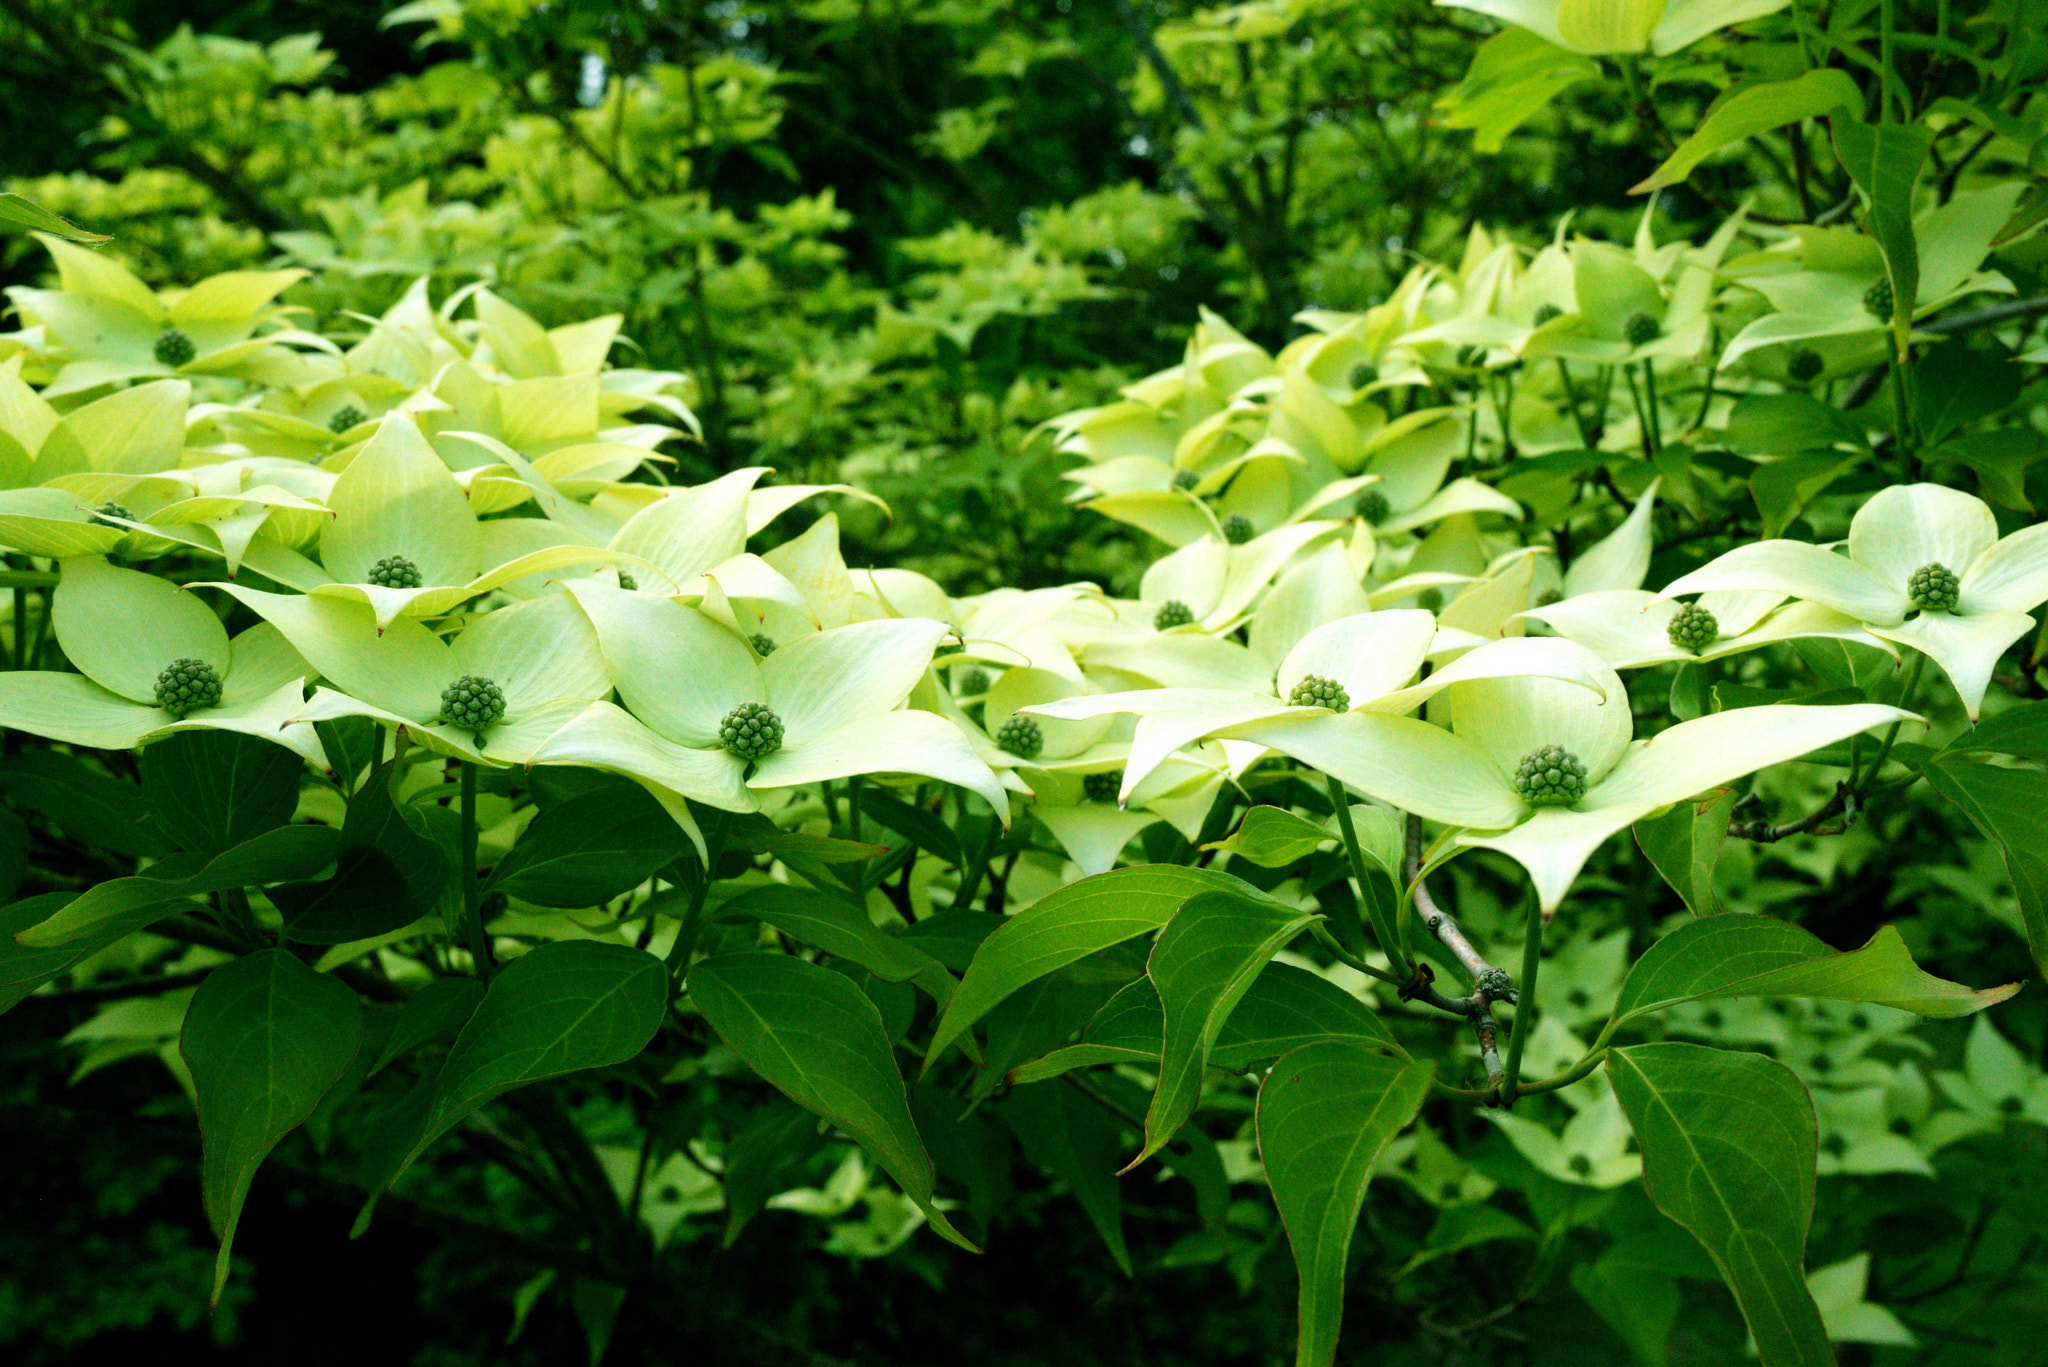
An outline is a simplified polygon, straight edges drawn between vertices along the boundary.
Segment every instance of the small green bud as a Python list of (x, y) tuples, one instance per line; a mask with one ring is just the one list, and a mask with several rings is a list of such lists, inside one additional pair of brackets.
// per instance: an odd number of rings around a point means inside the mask
[(1891, 321), (1895, 312), (1895, 297), (1892, 283), (1888, 275), (1882, 275), (1868, 288), (1863, 297), (1863, 308), (1873, 316), (1882, 321)]
[(155, 685), (155, 697), (158, 707), (180, 718), (194, 711), (216, 706), (222, 697), (222, 682), (218, 673), (210, 664), (194, 658), (182, 657), (173, 661), (161, 671)]
[(763, 633), (757, 633), (749, 636), (749, 643), (758, 657), (764, 659), (773, 653), (777, 647), (777, 643), (774, 639)]
[(176, 327), (168, 327), (158, 335), (153, 347), (154, 358), (160, 364), (174, 368), (186, 365), (196, 358), (196, 345), (188, 334)]
[(756, 761), (780, 750), (784, 737), (784, 727), (778, 715), (764, 703), (746, 702), (732, 709), (721, 723), (719, 731), (721, 742), (726, 750), (743, 760)]
[(1720, 629), (1717, 619), (1710, 611), (1696, 603), (1689, 603), (1680, 607), (1667, 626), (1667, 638), (1673, 646), (1697, 655), (1705, 649), (1718, 637)]
[(416, 589), (423, 586), (423, 577), (415, 562), (404, 556), (394, 554), (380, 559), (372, 565), (366, 576), (366, 581), (369, 585), (390, 589)]
[(1953, 571), (1939, 563), (1930, 563), (1919, 568), (1909, 576), (1908, 595), (1913, 605), (1924, 612), (1954, 613), (1959, 601), (1959, 579)]
[[(123, 519), (129, 521), (137, 521), (136, 514), (125, 505), (113, 500), (106, 500), (95, 512), (90, 521), (99, 525), (116, 526), (110, 519)], [(127, 528), (117, 528), (123, 531)]]
[(1172, 477), (1172, 487), (1177, 490), (1186, 491), (1192, 491), (1201, 483), (1201, 477), (1198, 472), (1186, 469), (1180, 469), (1175, 471)]
[(1255, 528), (1250, 518), (1241, 514), (1233, 514), (1222, 522), (1222, 530), (1225, 540), (1232, 545), (1244, 545), (1255, 536)]
[(999, 748), (1006, 752), (1027, 760), (1036, 758), (1042, 751), (1044, 742), (1042, 729), (1034, 719), (1020, 714), (1013, 714), (999, 728), (996, 739)]
[(1154, 620), (1155, 629), (1162, 632), (1194, 622), (1195, 617), (1190, 607), (1180, 600), (1169, 600), (1157, 610)]
[(1819, 352), (1809, 347), (1798, 347), (1787, 356), (1786, 369), (1789, 378), (1798, 384), (1811, 384), (1822, 375), (1826, 367), (1826, 362)]
[(1586, 770), (1580, 760), (1570, 752), (1556, 745), (1545, 745), (1526, 754), (1518, 764), (1513, 780), (1517, 792), (1532, 806), (1571, 806), (1583, 798), (1586, 786)]
[(1558, 306), (1547, 302), (1537, 308), (1532, 317), (1532, 325), (1539, 328), (1562, 316), (1564, 311)]
[(1310, 674), (1303, 677), (1290, 692), (1288, 702), (1291, 707), (1321, 707), (1337, 713), (1349, 712), (1350, 708), (1348, 693), (1341, 684), (1328, 677)]
[(617, 574), (618, 588), (627, 591), (637, 591), (637, 579), (629, 573), (622, 571)]
[(975, 666), (955, 671), (952, 677), (957, 695), (965, 697), (981, 696), (987, 692), (991, 683), (989, 673)]
[(1379, 380), (1379, 372), (1376, 366), (1368, 363), (1360, 363), (1353, 367), (1348, 377), (1350, 387), (1354, 390), (1362, 390)]
[(478, 744), (482, 745), (482, 733), (486, 728), (502, 719), (506, 710), (503, 692), (494, 680), (482, 676), (463, 675), (442, 690), (440, 722), (473, 733)]
[(368, 420), (367, 412), (351, 402), (338, 410), (329, 418), (328, 427), (331, 433), (338, 435), (345, 433)]
[(1639, 311), (1628, 316), (1623, 325), (1624, 336), (1632, 347), (1644, 346), (1660, 337), (1663, 331), (1661, 322), (1649, 313)]
[(1505, 969), (1489, 966), (1475, 979), (1475, 991), (1484, 994), (1492, 1001), (1515, 1003), (1519, 997), (1512, 975)]
[(1439, 612), (1444, 605), (1444, 596), (1441, 589), (1434, 587), (1423, 589), (1417, 596), (1417, 606), (1423, 610), (1433, 613)]
[(1091, 773), (1083, 777), (1083, 790), (1087, 800), (1100, 803), (1115, 804), (1123, 784), (1124, 770)]
[(1391, 513), (1391, 508), (1385, 493), (1374, 487), (1359, 494), (1354, 505), (1356, 515), (1370, 524), (1377, 524), (1385, 520)]

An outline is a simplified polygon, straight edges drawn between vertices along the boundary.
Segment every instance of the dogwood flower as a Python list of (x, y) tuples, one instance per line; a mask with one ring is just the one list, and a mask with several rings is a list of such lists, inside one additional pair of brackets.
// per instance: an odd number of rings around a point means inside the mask
[(203, 728), (234, 730), (285, 744), (316, 763), (325, 763), (312, 726), (292, 724), (303, 702), (303, 687), (316, 673), (273, 626), (259, 625), (230, 640), (218, 617), (199, 596), (155, 576), (114, 566), (99, 556), (63, 560), (52, 609), (55, 639), (77, 671), (17, 671), (0, 674), (0, 725), (70, 744), (113, 750), (128, 750), (172, 731)]
[(2048, 524), (2038, 524), (2001, 539), (1991, 509), (1976, 497), (1936, 484), (1891, 486), (1872, 497), (1852, 518), (1845, 555), (1813, 544), (1777, 539), (1741, 546), (1665, 587), (1662, 597), (1717, 590), (1767, 591), (1792, 596), (1836, 610), (1873, 636), (1920, 650), (1945, 670), (1973, 721), (1976, 717), (1998, 658), (2035, 625), (2028, 612), (2048, 598)]
[[(1581, 866), (1599, 844), (1642, 817), (1696, 793), (1889, 722), (1918, 719), (1911, 713), (1878, 704), (1805, 707), (1781, 704), (1719, 712), (1675, 725), (1644, 742), (1632, 743), (1633, 723), (1627, 694), (1615, 672), (1591, 653), (1566, 641), (1534, 641), (1561, 656), (1574, 655), (1593, 685), (1552, 677), (1502, 675), (1457, 680), (1436, 693), (1431, 722), (1380, 712), (1354, 712), (1309, 729), (1286, 717), (1234, 727), (1232, 735), (1273, 745), (1361, 792), (1429, 820), (1460, 828), (1459, 844), (1500, 850), (1528, 869), (1546, 915), (1560, 904)], [(1284, 748), (1270, 733), (1289, 730)]]
[(1560, 47), (1591, 56), (1650, 53), (1661, 56), (1676, 52), (1718, 30), (1777, 12), (1790, 0), (1436, 0), (1440, 4), (1483, 13), (1525, 29)]
[(863, 774), (910, 773), (955, 784), (980, 794), (1007, 821), (1008, 805), (1002, 786), (953, 725), (931, 712), (897, 710), (924, 675), (946, 626), (924, 619), (869, 620), (797, 638), (761, 659), (735, 632), (672, 600), (580, 580), (571, 591), (595, 628), (612, 681), (624, 706), (596, 701), (549, 740), (533, 762), (583, 764), (633, 777), (686, 821), (679, 795), (729, 811), (757, 811), (759, 792)]

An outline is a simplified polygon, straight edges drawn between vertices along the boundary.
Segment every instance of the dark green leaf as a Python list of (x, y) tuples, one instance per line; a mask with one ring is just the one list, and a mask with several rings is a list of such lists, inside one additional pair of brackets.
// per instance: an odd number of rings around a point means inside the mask
[(2026, 375), (2005, 350), (1985, 351), (1954, 337), (1924, 352), (1914, 366), (1915, 401), (1914, 414), (1929, 444), (1938, 443), (1963, 426), (2003, 411), (2018, 399)]
[(1267, 1076), (1259, 1092), (1256, 1119), (1259, 1144), (1272, 1194), (1293, 1248), (1300, 1279), (1297, 1367), (1328, 1367), (1334, 1363), (1343, 1306), (1343, 1285), (1349, 1249), (1372, 1172), (1387, 1144), (1413, 1119), (1429, 1091), (1435, 1065), (1397, 1060), (1354, 1040), (1329, 1040), (1307, 1045), (1283, 1057)]
[(310, 1117), (324, 1094), (347, 1072), (357, 1053), (362, 1032), (361, 1009), (353, 992), (333, 978), (318, 974), (284, 950), (263, 950), (214, 971), (193, 995), (179, 1045), (192, 1077), (204, 1147), (202, 1194), (209, 1219), (221, 1240), (212, 1290), (215, 1305), (226, 1282), (235, 1227), (256, 1168), (284, 1136)]
[(1129, 1276), (1134, 1272), (1122, 1226), (1120, 1194), (1116, 1173), (1122, 1126), (1099, 1106), (1066, 1083), (1058, 1086), (1025, 1088), (1011, 1094), (995, 1111), (1017, 1136), (1028, 1160), (1066, 1182), (1119, 1267)]
[(398, 1058), (427, 1043), (454, 1039), (471, 1018), (485, 994), (485, 985), (473, 978), (451, 977), (430, 982), (404, 1004), (384, 1041), (371, 1070), (373, 1075)]
[(1237, 1072), (1281, 1056), (1302, 1045), (1324, 1038), (1347, 1038), (1403, 1057), (1407, 1056), (1386, 1025), (1360, 999), (1315, 973), (1285, 963), (1274, 963), (1259, 974), (1224, 1024), (1210, 1051), (1210, 1064)]
[(346, 794), (352, 795), (359, 779), (378, 762), (382, 746), (383, 733), (379, 724), (368, 717), (349, 717), (315, 723), (315, 729), (332, 776)]
[(1684, 1043), (1655, 1043), (1611, 1050), (1605, 1065), (1643, 1153), (1645, 1186), (1657, 1207), (1700, 1239), (1737, 1298), (1766, 1367), (1832, 1367), (1834, 1361), (1822, 1320), (1804, 1279), (1804, 1248), (1814, 1197), (1818, 1136), (1812, 1103), (1799, 1079), (1784, 1065), (1758, 1054), (1730, 1052)]
[(958, 839), (950, 828), (935, 815), (869, 783), (861, 787), (859, 798), (861, 810), (868, 816), (911, 840), (920, 848), (932, 853), (948, 864), (957, 867), (964, 862)]
[(1753, 499), (1761, 513), (1766, 538), (1780, 537), (1811, 501), (1825, 491), (1833, 482), (1857, 467), (1866, 457), (1829, 452), (1775, 458), (1757, 466), (1749, 481)]
[(839, 1125), (868, 1151), (926, 1213), (935, 1231), (963, 1247), (973, 1248), (931, 1203), (936, 1174), (910, 1114), (905, 1087), (877, 1008), (849, 979), (813, 964), (779, 954), (739, 953), (700, 960), (689, 973), (690, 998), (729, 1047), (780, 1091)]
[(11, 898), (28, 873), (31, 838), (25, 823), (10, 810), (0, 806), (0, 901)]
[[(129, 933), (130, 925), (121, 922), (53, 948), (38, 948), (17, 943), (16, 935), (48, 919), (74, 899), (71, 893), (56, 892), (25, 899), (0, 908), (0, 1012), (8, 1011), (46, 982)], [(151, 916), (153, 920), (179, 909), (176, 902), (164, 904)]]
[(14, 229), (48, 233), (72, 242), (88, 245), (98, 245), (112, 240), (109, 236), (91, 232), (78, 227), (30, 200), (12, 191), (0, 191), (0, 223)]
[(581, 908), (599, 905), (634, 889), (689, 848), (689, 840), (673, 818), (638, 784), (581, 794), (539, 813), (487, 879), (485, 887), (532, 904), (552, 908)]
[(1735, 796), (1732, 790), (1720, 789), (1705, 801), (1684, 801), (1662, 816), (1637, 821), (1632, 829), (1638, 844), (1667, 883), (1673, 888), (1696, 916), (1710, 916), (1720, 910), (1713, 883), (1714, 873), (1727, 828)]
[(1064, 1041), (1091, 1021), (1126, 984), (1098, 980), (1076, 981), (1069, 970), (1035, 980), (996, 1006), (985, 1019), (986, 1051), (983, 1070), (977, 1074), (970, 1096), (977, 1101), (991, 1094), (1013, 1068)]
[(1759, 133), (1804, 119), (1823, 116), (1840, 107), (1862, 108), (1863, 96), (1848, 73), (1834, 67), (1809, 70), (1790, 80), (1748, 86), (1719, 98), (1700, 121), (1696, 129), (1651, 176), (1631, 188), (1631, 194), (1643, 194), (1683, 182), (1699, 163), (1714, 153)]
[(273, 888), (271, 898), (285, 915), (285, 937), (300, 943), (334, 945), (370, 938), (408, 926), (432, 909), (449, 876), (450, 864), (440, 845), (411, 825), (392, 796), (393, 764), (389, 762), (372, 773), (349, 804), (341, 834), (334, 875), (325, 881)]
[(2000, 753), (2038, 761), (2048, 761), (2048, 702), (2025, 703), (1985, 719), (1950, 742), (1944, 753), (1953, 754), (1976, 752)]
[(1939, 759), (1922, 770), (1933, 789), (1964, 812), (1983, 833), (2001, 848), (2015, 891), (2034, 963), (2048, 974), (2048, 772), (1983, 765), (1958, 757)]
[(1968, 467), (1978, 478), (1981, 495), (1985, 500), (2029, 514), (2036, 510), (2026, 490), (2029, 469), (2048, 458), (2048, 439), (2032, 430), (2009, 428), (1951, 437), (1938, 448), (1927, 453), (1928, 461), (1952, 461)]
[(1933, 131), (1921, 124), (1865, 124), (1850, 114), (1837, 113), (1829, 120), (1838, 157), (1862, 194), (1867, 208), (1861, 224), (1881, 249), (1894, 293), (1894, 330), (1898, 352), (1906, 353), (1919, 282), (1919, 265), (1913, 225), (1914, 187), (1933, 140)]
[(1402, 1268), (1400, 1275), (1404, 1277), (1431, 1261), (1480, 1245), (1506, 1240), (1536, 1240), (1537, 1232), (1525, 1223), (1497, 1207), (1477, 1202), (1444, 1207), (1423, 1245)]
[(139, 787), (99, 772), (73, 756), (49, 750), (33, 750), (0, 759), (0, 789), (14, 806), (41, 814), (69, 838), (130, 858), (167, 853), (167, 848), (144, 818), (149, 813)]
[(1733, 451), (1762, 456), (1787, 456), (1832, 447), (1838, 444), (1865, 445), (1863, 426), (1841, 410), (1801, 393), (1747, 394), (1737, 401), (1720, 436)]
[(955, 982), (941, 964), (909, 938), (891, 935), (875, 925), (866, 913), (840, 898), (801, 886), (776, 884), (749, 889), (719, 907), (719, 919), (754, 918), (835, 957), (863, 967), (885, 982), (914, 982), (942, 1004), (950, 996)]
[(1002, 917), (969, 907), (954, 907), (914, 923), (902, 935), (954, 973), (966, 973), (982, 942), (1005, 923)]
[(753, 1217), (763, 1209), (771, 1196), (797, 1183), (800, 1164), (820, 1143), (817, 1117), (780, 1094), (754, 1112), (728, 1145), (724, 1157), (723, 1178), (727, 1217), (723, 1245), (731, 1248)]
[(1248, 810), (1238, 828), (1228, 839), (1203, 846), (1208, 850), (1224, 851), (1268, 869), (1285, 867), (1317, 849), (1319, 845), (1334, 837), (1319, 825), (1282, 808), (1260, 805)]
[(242, 733), (212, 729), (176, 732), (150, 745), (142, 752), (143, 792), (156, 826), (183, 848), (212, 856), (290, 821), (296, 808), (304, 760), (284, 746)]

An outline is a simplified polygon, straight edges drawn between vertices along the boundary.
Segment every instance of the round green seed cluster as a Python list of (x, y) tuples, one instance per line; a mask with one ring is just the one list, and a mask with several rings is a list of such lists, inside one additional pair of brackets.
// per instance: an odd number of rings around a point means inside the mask
[(482, 676), (464, 675), (442, 690), (440, 720), (445, 724), (473, 733), (481, 741), (481, 732), (503, 718), (506, 709), (503, 692), (495, 681)]
[(368, 415), (362, 408), (352, 403), (343, 406), (330, 417), (328, 427), (331, 433), (338, 435), (346, 432), (368, 420)]
[(1663, 330), (1660, 321), (1648, 313), (1639, 311), (1629, 315), (1624, 323), (1624, 335), (1631, 346), (1640, 348), (1661, 336)]
[(1557, 304), (1547, 303), (1537, 307), (1532, 317), (1532, 324), (1536, 327), (1541, 327), (1563, 315), (1563, 311)]
[(988, 690), (991, 682), (988, 672), (978, 667), (970, 667), (955, 671), (952, 677), (958, 696), (969, 697), (984, 695)]
[(1336, 681), (1325, 676), (1311, 674), (1303, 677), (1290, 691), (1288, 702), (1291, 707), (1319, 707), (1340, 713), (1350, 711), (1350, 700), (1344, 687)]
[(173, 661), (160, 672), (155, 685), (155, 699), (160, 708), (180, 718), (195, 711), (216, 706), (222, 697), (222, 682), (216, 670), (204, 661), (188, 657), (182, 657)]
[(1357, 497), (1354, 506), (1356, 515), (1368, 523), (1376, 524), (1385, 520), (1391, 514), (1391, 507), (1385, 494), (1377, 489), (1368, 489)]
[(1034, 719), (1017, 713), (1006, 719), (999, 729), (996, 738), (999, 749), (1026, 760), (1036, 758), (1043, 749), (1044, 741), (1042, 729)]
[(1192, 491), (1201, 483), (1201, 477), (1196, 471), (1185, 469), (1175, 470), (1172, 479), (1172, 487), (1177, 490)]
[(763, 633), (757, 633), (749, 636), (749, 643), (757, 656), (764, 659), (773, 653), (777, 647), (777, 642), (771, 637)]
[(621, 571), (617, 575), (618, 588), (627, 591), (636, 591), (638, 586), (636, 578), (631, 574)]
[(1376, 366), (1368, 363), (1360, 363), (1353, 367), (1348, 377), (1350, 386), (1354, 390), (1361, 390), (1376, 382), (1379, 378), (1379, 372)]
[(1570, 806), (1583, 798), (1586, 786), (1586, 772), (1583, 763), (1572, 753), (1556, 745), (1545, 745), (1526, 754), (1518, 764), (1513, 781), (1519, 795), (1532, 806)]
[(113, 500), (106, 500), (95, 512), (90, 521), (98, 524), (111, 526), (116, 525), (111, 519), (122, 519), (130, 522), (137, 520), (134, 512), (125, 505)]
[(1667, 638), (1673, 646), (1698, 655), (1719, 636), (1719, 623), (1710, 611), (1695, 603), (1689, 603), (1682, 606), (1667, 625)]
[(366, 576), (366, 581), (369, 585), (391, 589), (416, 589), (423, 586), (423, 577), (415, 562), (404, 556), (395, 554), (381, 558), (372, 565)]
[(1892, 320), (1895, 310), (1895, 297), (1892, 283), (1888, 275), (1879, 277), (1866, 291), (1863, 297), (1863, 306), (1868, 313), (1881, 320)]
[(1826, 362), (1819, 352), (1808, 346), (1794, 349), (1787, 358), (1786, 367), (1788, 377), (1798, 384), (1811, 384), (1825, 372)]
[(1435, 613), (1441, 610), (1444, 604), (1444, 597), (1441, 589), (1434, 587), (1423, 589), (1417, 596), (1416, 602), (1418, 607), (1428, 612)]
[(1087, 800), (1100, 803), (1111, 804), (1116, 802), (1123, 783), (1124, 770), (1118, 770), (1087, 774), (1083, 778), (1083, 791)]
[(1225, 540), (1232, 545), (1244, 545), (1255, 536), (1255, 527), (1250, 518), (1241, 514), (1233, 514), (1223, 521), (1222, 530)]
[(1178, 600), (1169, 600), (1157, 610), (1154, 620), (1155, 629), (1162, 632), (1177, 627), (1193, 623), (1195, 619), (1193, 611), (1185, 602)]
[(172, 367), (180, 367), (189, 363), (196, 357), (196, 346), (191, 337), (180, 329), (171, 326), (160, 333), (153, 346), (153, 356), (159, 364)]
[(1937, 562), (1922, 566), (1909, 576), (1908, 595), (1913, 605), (1924, 612), (1954, 613), (1959, 601), (1959, 580), (1957, 575), (1947, 567)]
[(784, 737), (784, 727), (778, 715), (764, 703), (746, 702), (732, 709), (720, 724), (719, 733), (721, 742), (726, 750), (743, 760), (756, 761), (781, 749)]

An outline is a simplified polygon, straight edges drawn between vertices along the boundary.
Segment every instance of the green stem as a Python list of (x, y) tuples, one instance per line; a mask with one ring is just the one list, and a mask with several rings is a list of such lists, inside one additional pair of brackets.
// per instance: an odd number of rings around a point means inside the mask
[(1565, 359), (1559, 356), (1555, 362), (1564, 387), (1572, 417), (1583, 446), (1589, 449), (1594, 445), (1591, 430), (1581, 410), (1578, 393)]
[(1320, 921), (1310, 926), (1311, 934), (1341, 963), (1377, 980), (1398, 986), (1405, 980), (1401, 977), (1378, 968), (1346, 949)]
[(1514, 1022), (1504, 1066), (1505, 1070), (1501, 1090), (1503, 1105), (1511, 1106), (1519, 1094), (1519, 1074), (1526, 1041), (1534, 1026), (1538, 974), (1540, 969), (1543, 923), (1539, 897), (1532, 885), (1529, 893), (1521, 976), (1517, 985), (1518, 994)]
[(863, 778), (857, 774), (848, 777), (846, 790), (849, 838), (855, 842), (861, 842), (863, 821), (860, 803)]
[(28, 588), (17, 584), (12, 592), (12, 666), (15, 671), (22, 671), (26, 665)]
[(59, 577), (56, 573), (27, 571), (11, 571), (0, 571), (0, 587), (8, 587), (18, 590), (30, 588), (52, 588), (58, 583)]
[[(1880, 55), (1881, 75), (1879, 117), (1879, 123), (1893, 122), (1893, 103), (1896, 92), (1894, 83), (1898, 80), (1894, 63), (1895, 9), (1894, 0), (1881, 0), (1880, 37)], [(1903, 120), (1904, 111), (1902, 106), (1898, 113)]]
[(232, 933), (251, 949), (261, 949), (266, 941), (244, 888), (235, 887), (222, 890), (218, 897), (222, 916)]
[(1341, 834), (1358, 887), (1357, 894), (1371, 920), (1376, 938), (1402, 981), (1411, 971), (1398, 941), (1394, 927), (1388, 920), (1377, 899), (1370, 895), (1368, 885), (1369, 869), (1356, 833), (1348, 796), (1341, 782), (1333, 777), (1326, 777), (1326, 783), (1330, 799), (1337, 815)]
[[(1607, 1051), (1603, 1042), (1597, 1044), (1566, 1072), (1519, 1087), (1519, 1095), (1524, 1096), (1540, 1094), (1560, 1090), (1585, 1078), (1603, 1062)], [(1439, 1082), (1434, 1085), (1445, 1093), (1467, 1099), (1484, 1100), (1491, 1098), (1495, 1094), (1490, 1090), (1460, 1088)]]
[(1649, 420), (1652, 446), (1651, 453), (1653, 459), (1662, 449), (1661, 422), (1653, 364), (1648, 358), (1641, 362), (1644, 377), (1645, 397), (1645, 410)]
[(828, 820), (828, 828), (836, 833), (840, 828), (840, 818), (838, 805), (829, 780), (820, 780), (820, 789)]
[(1912, 407), (1907, 355), (1899, 351), (1895, 337), (1893, 343), (1891, 377), (1893, 389), (1893, 435), (1899, 461), (1899, 477), (1902, 482), (1912, 482), (1914, 459), (1909, 434), (1912, 429)]
[[(1863, 776), (1863, 781), (1866, 785), (1880, 775), (1903, 723), (1896, 720), (1887, 730), (1871, 767)], [(1900, 692), (1898, 707), (1905, 708), (1916, 690), (1926, 658), (1924, 653), (1915, 651)], [(1859, 797), (1863, 795), (1859, 789)]]
[(687, 974), (690, 958), (700, 937), (703, 917), (709, 890), (714, 880), (714, 872), (722, 852), (724, 821), (722, 816), (714, 819), (705, 835), (705, 862), (701, 876), (691, 891), (691, 897), (676, 938), (668, 952), (666, 963), (672, 979), (678, 981)]
[(463, 931), (473, 958), (475, 975), (487, 982), (496, 971), (483, 923), (480, 888), (476, 871), (478, 830), (476, 812), (476, 782), (474, 765), (467, 761), (460, 761), (460, 826), (461, 888), (463, 903)]

